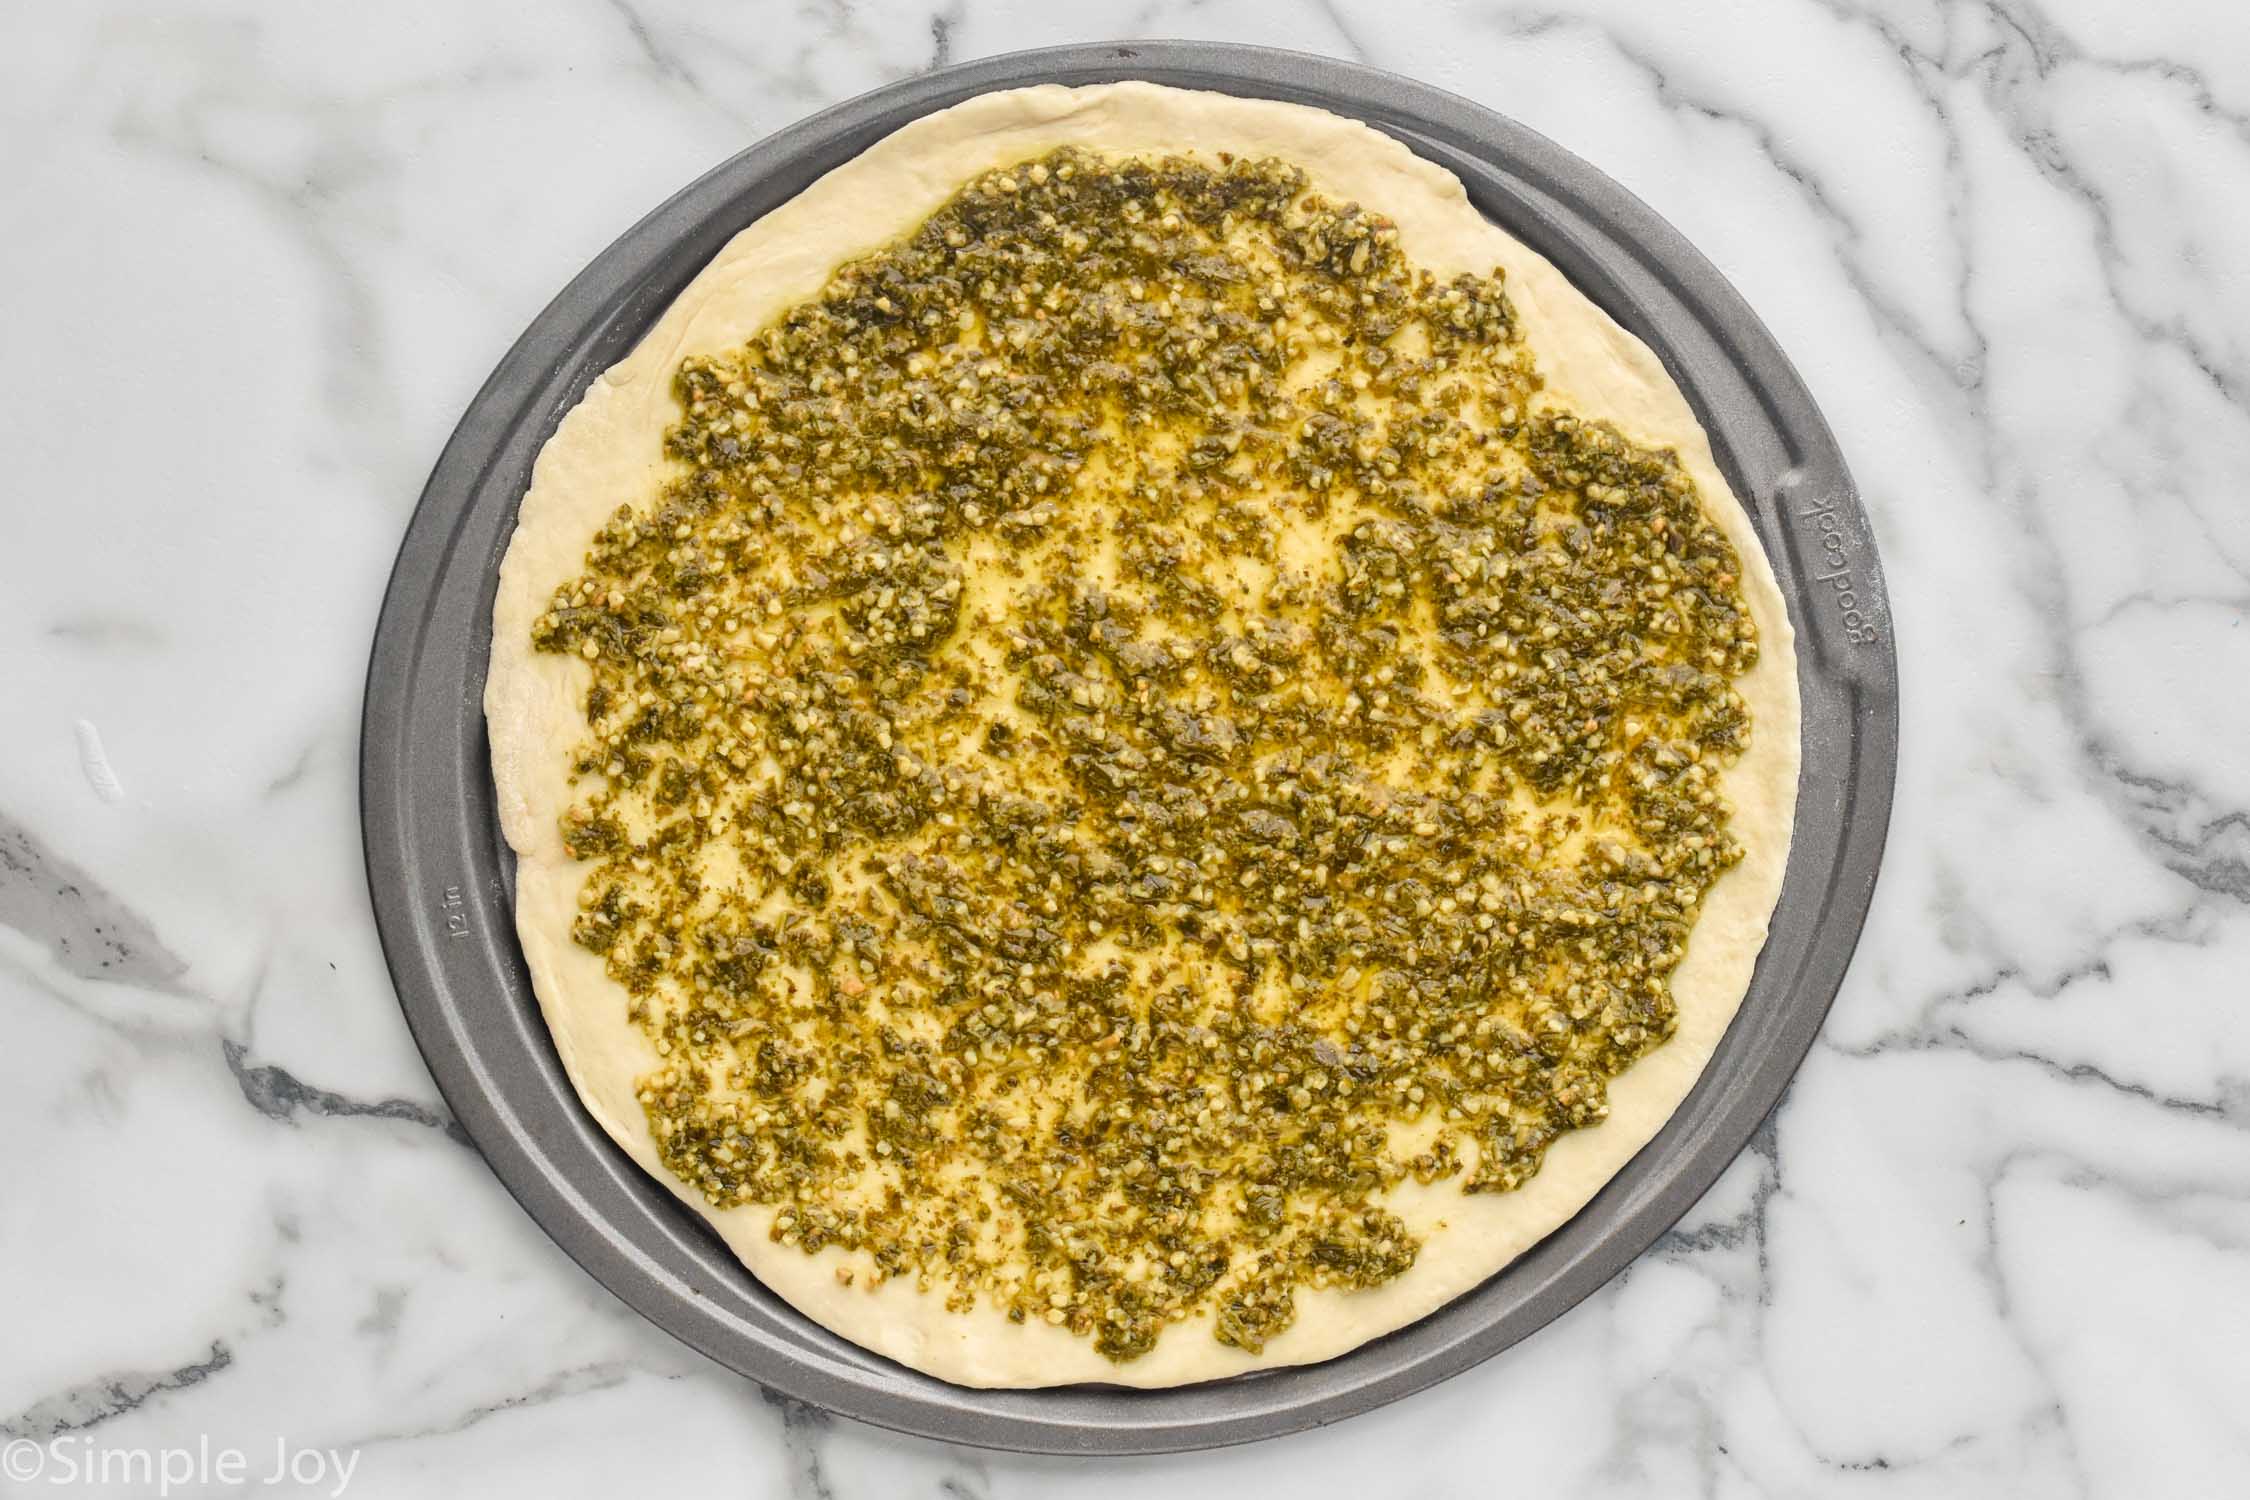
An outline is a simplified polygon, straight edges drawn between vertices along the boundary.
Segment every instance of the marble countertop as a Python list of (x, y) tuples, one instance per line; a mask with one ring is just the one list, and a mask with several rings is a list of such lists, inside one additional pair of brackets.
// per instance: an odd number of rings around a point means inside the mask
[[(2250, 11), (2214, 0), (1879, 0), (1206, 3), (825, 0), (720, 10), (676, 0), (497, 6), (95, 3), (14, 9), (0, 56), (0, 265), (6, 284), (0, 427), (11, 473), (0, 572), (0, 1387), (1, 1493), (157, 1493), (116, 1456), (208, 1455), (171, 1493), (722, 1493), (824, 1500), (1224, 1493), (1253, 1483), (1356, 1496), (2217, 1496), (2250, 1493), (2250, 365)], [(1905, 720), (1891, 851), (1863, 946), (1831, 1020), (1779, 1114), (1706, 1200), (1623, 1277), (1529, 1342), (1438, 1389), (1337, 1428), (1233, 1452), (1095, 1465), (984, 1454), (894, 1436), (769, 1397), (648, 1327), (568, 1262), (513, 1203), (449, 1119), (403, 1027), (373, 935), (361, 870), (354, 779), (361, 671), (390, 558), (428, 468), (467, 400), (525, 322), (609, 238), (696, 173), (799, 115), (916, 69), (1024, 45), (1164, 34), (1260, 41), (1360, 58), (1468, 94), (1556, 137), (1653, 203), (1713, 258), (1769, 323), (1828, 411), (1876, 521), (1896, 603)]]

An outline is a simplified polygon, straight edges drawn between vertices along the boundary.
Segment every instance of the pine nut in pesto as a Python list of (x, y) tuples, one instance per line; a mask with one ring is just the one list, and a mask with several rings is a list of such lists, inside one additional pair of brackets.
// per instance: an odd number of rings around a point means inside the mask
[(1758, 659), (1737, 557), (1671, 452), (1642, 448), (1546, 398), (1499, 276), (1437, 279), (1407, 263), (1382, 216), (1319, 198), (1285, 162), (1102, 158), (1067, 149), (975, 178), (904, 241), (855, 262), (740, 348), (679, 367), (672, 478), (653, 502), (618, 509), (535, 623), (534, 644), (591, 668), (565, 845), (586, 870), (573, 937), (601, 958), (660, 1060), (639, 1095), (667, 1167), (714, 1206), (770, 1205), (778, 1244), (863, 1253), (851, 1275), (1066, 1328), (1123, 1362), (1203, 1312), (1220, 1341), (1256, 1353), (1293, 1321), (1300, 1291), (1378, 1287), (1412, 1267), (1420, 1246), (1384, 1196), (1407, 1180), (1493, 1194), (1525, 1183), (1559, 1135), (1603, 1120), (1609, 1083), (1674, 1030), (1670, 983), (1705, 893), (1741, 856), (1718, 783), (1753, 731), (1733, 682)]

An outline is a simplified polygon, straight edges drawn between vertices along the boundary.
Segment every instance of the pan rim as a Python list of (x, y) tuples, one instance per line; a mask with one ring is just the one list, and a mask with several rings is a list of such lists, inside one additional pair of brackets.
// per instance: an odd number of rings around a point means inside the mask
[[(416, 506), (389, 582), (370, 658), (362, 725), (361, 808), (371, 903), (401, 1006), (450, 1110), (532, 1218), (597, 1280), (677, 1338), (776, 1392), (879, 1425), (953, 1442), (1039, 1453), (1151, 1453), (1220, 1446), (1328, 1424), (1421, 1390), (1519, 1342), (1595, 1291), (1663, 1236), (1765, 1125), (1834, 1001), (1873, 893), (1895, 776), (1898, 682), (1880, 563), (1836, 440), (1778, 344), (1713, 266), (1653, 210), (1555, 143), (1456, 95), (1354, 63), (1267, 48), (1194, 42), (1077, 45), (1001, 55), (891, 84), (790, 126), (690, 183), (593, 260), (532, 323), (470, 404)], [(1479, 203), (1656, 347), (1698, 409), (1781, 577), (1799, 638), (1807, 772), (1798, 789), (1799, 832), (1768, 944), (1736, 1022), (1666, 1127), (1571, 1221), (1486, 1282), (1419, 1322), (1324, 1363), (1172, 1389), (971, 1390), (921, 1376), (843, 1342), (780, 1304), (593, 1126), (563, 1080), (514, 947), (509, 876), (483, 753), (481, 694), (493, 576), (532, 455), (591, 378), (617, 359), (725, 238), (814, 176), (915, 116), (993, 89), (1126, 78), (1285, 99), (1360, 117), (1464, 175)], [(1829, 536), (1839, 537), (1876, 639), (1854, 640), (1817, 591)], [(1819, 536), (1792, 524), (1810, 505), (1834, 521)]]

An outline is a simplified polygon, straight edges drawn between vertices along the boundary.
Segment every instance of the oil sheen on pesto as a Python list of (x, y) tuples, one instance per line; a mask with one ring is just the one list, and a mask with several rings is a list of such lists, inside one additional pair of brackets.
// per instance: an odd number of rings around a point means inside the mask
[(1704, 893), (1740, 856), (1717, 783), (1752, 728), (1731, 682), (1757, 659), (1735, 555), (1676, 462), (1546, 402), (1498, 276), (1439, 281), (1407, 264), (1381, 215), (1319, 199), (1284, 162), (1104, 159), (1069, 149), (973, 180), (904, 242), (855, 262), (740, 349), (682, 364), (662, 495), (617, 511), (535, 625), (535, 644), (592, 666), (566, 846), (587, 867), (574, 938), (601, 956), (663, 1063), (639, 1091), (668, 1167), (713, 1205), (770, 1204), (780, 1244), (865, 1251), (876, 1278), (1069, 1328), (1118, 1361), (1147, 1352), (1169, 1324), (1209, 1310), (1218, 1339), (1254, 1353), (1292, 1321), (1301, 1289), (1375, 1287), (1411, 1267), (1420, 1246), (1383, 1198), (1406, 1178), (1498, 1193), (1526, 1181), (1558, 1134), (1601, 1121), (1608, 1082), (1673, 1031), (1670, 983)]

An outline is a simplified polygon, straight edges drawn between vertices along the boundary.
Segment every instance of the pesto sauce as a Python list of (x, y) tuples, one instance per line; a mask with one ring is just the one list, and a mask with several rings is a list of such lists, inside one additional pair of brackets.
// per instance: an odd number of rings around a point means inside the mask
[(640, 1095), (667, 1166), (714, 1205), (772, 1204), (774, 1239), (808, 1252), (841, 1245), (934, 1294), (1068, 1327), (1119, 1361), (1150, 1350), (1167, 1324), (1210, 1309), (1220, 1340), (1255, 1353), (1293, 1320), (1299, 1289), (1376, 1287), (1411, 1267), (1419, 1246), (1382, 1197), (1408, 1177), (1482, 1194), (1521, 1185), (1559, 1134), (1603, 1119), (1608, 1082), (1674, 1030), (1670, 981), (1704, 893), (1740, 856), (1717, 780), (1751, 732), (1732, 680), (1757, 660), (1736, 557), (1676, 461), (1544, 402), (1498, 273), (1440, 281), (1408, 264), (1382, 216), (1321, 199), (1279, 161), (1105, 160), (1069, 149), (975, 179), (904, 241), (850, 265), (739, 349), (680, 366), (673, 478), (651, 504), (619, 509), (534, 627), (538, 648), (582, 656), (593, 672), (566, 846), (588, 866), (574, 937), (604, 960), (663, 1061)]

